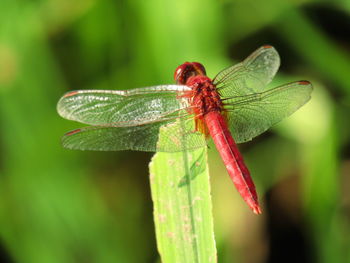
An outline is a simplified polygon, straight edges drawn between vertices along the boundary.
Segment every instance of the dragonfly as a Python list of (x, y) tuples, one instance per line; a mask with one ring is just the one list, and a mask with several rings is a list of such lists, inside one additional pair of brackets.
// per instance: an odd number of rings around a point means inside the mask
[[(275, 48), (266, 44), (255, 51), (243, 61), (221, 71), (212, 80), (206, 75), (206, 71), (203, 65), (197, 62), (186, 62), (176, 68), (174, 75), (175, 84), (162, 85), (126, 90), (77, 90), (66, 93), (59, 101), (57, 106), (58, 114), (67, 119), (90, 125), (82, 128), (76, 129), (65, 134), (62, 139), (63, 147), (70, 149), (105, 151), (115, 151), (128, 150), (158, 152), (175, 152), (198, 149), (207, 146), (207, 139), (212, 139), (237, 190), (254, 213), (260, 214), (261, 210), (253, 181), (236, 144), (249, 141), (294, 112), (311, 99), (312, 85), (309, 81), (302, 80), (272, 88), (267, 88), (280, 66), (280, 58)], [(162, 137), (158, 136), (162, 128)]]

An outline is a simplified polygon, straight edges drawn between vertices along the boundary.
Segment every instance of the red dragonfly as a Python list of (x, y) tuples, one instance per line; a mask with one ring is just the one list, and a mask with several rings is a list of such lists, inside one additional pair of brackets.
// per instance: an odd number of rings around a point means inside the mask
[[(81, 90), (68, 92), (60, 100), (57, 107), (59, 114), (64, 118), (88, 124), (92, 126), (74, 130), (65, 134), (62, 140), (64, 147), (71, 149), (108, 151), (131, 150), (158, 152), (173, 152), (196, 149), (206, 146), (206, 138), (212, 138), (232, 180), (238, 191), (255, 214), (261, 213), (254, 184), (236, 144), (248, 141), (262, 133), (274, 124), (293, 113), (310, 99), (312, 88), (311, 82), (305, 81), (297, 81), (270, 89), (266, 88), (279, 68), (280, 60), (278, 53), (272, 46), (266, 45), (258, 49), (242, 62), (221, 71), (213, 80), (206, 76), (205, 68), (198, 62), (187, 62), (179, 66), (175, 71), (174, 78), (177, 85), (164, 85), (128, 90)], [(159, 132), (162, 126), (171, 127), (164, 137), (158, 140)], [(186, 138), (186, 144), (179, 143), (180, 138)]]

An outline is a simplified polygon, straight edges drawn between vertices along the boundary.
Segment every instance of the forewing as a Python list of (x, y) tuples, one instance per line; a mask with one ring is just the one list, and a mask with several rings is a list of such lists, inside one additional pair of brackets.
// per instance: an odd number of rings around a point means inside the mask
[(307, 81), (298, 81), (275, 88), (264, 92), (226, 100), (224, 106), (228, 113), (228, 123), (233, 136), (236, 142), (240, 143), (248, 141), (262, 133), (276, 123), (280, 121), (284, 118), (290, 115), (307, 102), (310, 98), (312, 87), (311, 83)]
[(186, 113), (185, 109), (188, 107), (187, 100), (178, 98), (181, 93), (189, 89), (187, 86), (175, 85), (164, 85), (123, 91), (101, 90), (81, 90), (69, 92), (62, 97), (58, 103), (57, 108), (60, 115), (65, 118), (87, 124), (94, 125), (101, 125), (121, 127), (126, 126), (130, 126), (144, 124), (155, 121), (160, 121), (169, 119), (182, 113)]
[(271, 46), (263, 46), (258, 49), (242, 62), (237, 64), (222, 71), (214, 78), (214, 82), (221, 96), (224, 97), (240, 96), (265, 91), (268, 83), (272, 80), (278, 69), (280, 64), (280, 59), (276, 50)]
[[(157, 152), (175, 152), (185, 150), (183, 149), (191, 150), (206, 146), (205, 137), (200, 132), (196, 132), (193, 119), (178, 119), (170, 123), (166, 121), (143, 125), (127, 127), (109, 127), (97, 126), (87, 127), (75, 130), (68, 133), (62, 138), (62, 143), (65, 148), (81, 150), (110, 151), (131, 150)], [(162, 130), (162, 135), (159, 141), (159, 134), (161, 128)]]

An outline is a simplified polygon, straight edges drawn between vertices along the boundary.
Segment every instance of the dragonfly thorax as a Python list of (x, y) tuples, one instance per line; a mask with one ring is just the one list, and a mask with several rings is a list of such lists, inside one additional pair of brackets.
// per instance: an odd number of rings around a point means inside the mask
[(196, 130), (200, 131), (208, 136), (208, 130), (205, 125), (203, 121), (205, 116), (210, 112), (216, 111), (217, 112), (224, 113), (223, 106), (220, 96), (216, 88), (211, 79), (206, 76), (201, 75), (193, 76), (187, 79), (186, 85), (192, 89), (186, 92), (183, 96), (188, 99), (191, 106), (189, 112), (195, 115), (196, 125)]
[(219, 93), (218, 93), (215, 85), (213, 84), (211, 79), (205, 76), (196, 76), (189, 78), (186, 84), (187, 86), (191, 87), (191, 104), (194, 108), (198, 110), (198, 114), (203, 116), (208, 113), (212, 111), (222, 111), (223, 105)]

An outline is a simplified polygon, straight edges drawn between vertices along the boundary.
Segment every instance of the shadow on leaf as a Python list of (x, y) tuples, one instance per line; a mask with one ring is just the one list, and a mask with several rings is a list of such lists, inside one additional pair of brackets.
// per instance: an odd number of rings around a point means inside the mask
[(202, 151), (201, 155), (194, 161), (190, 168), (189, 173), (190, 174), (186, 174), (184, 177), (183, 176), (179, 182), (178, 187), (182, 187), (186, 185), (191, 181), (189, 180), (194, 180), (197, 176), (198, 175), (205, 171), (206, 165), (205, 161), (203, 161), (204, 157), (204, 151)]

